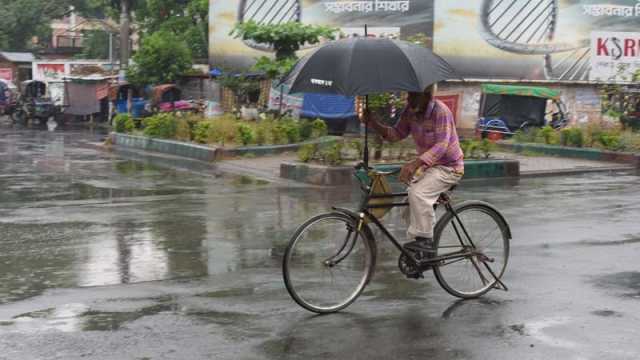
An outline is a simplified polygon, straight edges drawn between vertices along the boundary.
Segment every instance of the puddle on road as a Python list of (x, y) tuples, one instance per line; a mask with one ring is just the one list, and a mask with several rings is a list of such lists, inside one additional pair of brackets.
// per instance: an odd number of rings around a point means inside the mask
[(603, 288), (616, 290), (620, 296), (629, 298), (640, 299), (640, 272), (619, 272), (594, 278), (591, 282), (597, 286)]

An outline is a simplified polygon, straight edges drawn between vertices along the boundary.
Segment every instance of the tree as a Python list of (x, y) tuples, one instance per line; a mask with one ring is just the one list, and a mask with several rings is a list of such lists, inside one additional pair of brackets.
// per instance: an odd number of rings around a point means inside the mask
[(192, 57), (191, 52), (187, 45), (176, 35), (170, 32), (164, 31), (159, 31), (143, 38), (141, 47), (133, 57), (133, 65), (128, 69), (127, 76), (130, 81), (135, 84), (142, 85), (168, 83), (174, 82), (182, 75), (190, 69), (192, 65)]
[(109, 51), (110, 47), (109, 40), (109, 33), (101, 30), (91, 30), (83, 32), (83, 51), (78, 56), (79, 58), (88, 59), (108, 59), (110, 56)]
[(280, 24), (259, 24), (254, 21), (250, 21), (242, 23), (238, 23), (231, 32), (230, 35), (247, 40), (251, 40), (260, 43), (272, 45), (277, 60), (288, 58), (296, 57), (295, 52), (299, 50), (304, 44), (316, 44), (323, 38), (333, 39), (335, 33), (337, 29), (325, 26), (306, 25), (298, 22), (291, 22)]
[(275, 78), (280, 76), (289, 71), (294, 64), (297, 58), (296, 53), (300, 48), (306, 44), (317, 44), (324, 38), (329, 39), (333, 39), (338, 29), (325, 26), (306, 25), (298, 22), (291, 22), (280, 24), (259, 24), (253, 21), (250, 21), (242, 23), (238, 23), (230, 33), (233, 37), (270, 45), (275, 52), (275, 61), (267, 57), (258, 58), (255, 68), (266, 73), (271, 78)]
[(71, 6), (84, 6), (85, 0), (59, 0), (55, 1), (43, 0), (0, 0), (0, 45), (3, 49), (17, 51), (22, 51), (31, 49), (35, 46), (31, 43), (31, 39), (36, 36), (42, 39), (50, 38), (51, 34), (50, 22), (54, 19), (63, 17), (69, 10)]

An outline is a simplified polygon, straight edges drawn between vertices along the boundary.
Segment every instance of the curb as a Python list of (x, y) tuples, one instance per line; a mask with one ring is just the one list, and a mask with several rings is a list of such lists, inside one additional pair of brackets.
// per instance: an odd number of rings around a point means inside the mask
[(219, 161), (228, 158), (239, 157), (251, 154), (255, 156), (265, 156), (297, 151), (303, 145), (311, 144), (330, 145), (337, 141), (339, 137), (328, 136), (316, 140), (293, 144), (281, 145), (255, 146), (234, 148), (212, 147), (196, 144), (170, 140), (151, 138), (143, 136), (132, 135), (112, 132), (109, 136), (112, 142), (115, 147), (131, 148), (141, 150), (160, 153), (203, 161), (212, 162)]
[(502, 142), (497, 142), (501, 148), (518, 153), (525, 151), (531, 151), (547, 155), (571, 158), (576, 158), (588, 160), (605, 161), (628, 164), (636, 168), (640, 168), (640, 155), (635, 153), (619, 152), (589, 148), (581, 148), (552, 145), (528, 143), (518, 143), (518, 144)]
[[(280, 166), (280, 177), (287, 179), (322, 186), (334, 186), (357, 185), (354, 175), (354, 170), (352, 166), (329, 166), (296, 162), (283, 162)], [(516, 178), (520, 177), (520, 163), (516, 160), (469, 160), (465, 162), (465, 174), (463, 179), (482, 179), (505, 178)], [(373, 166), (377, 169), (383, 171), (393, 171), (400, 168), (403, 164), (381, 164)], [(363, 170), (358, 170), (358, 177), (366, 176)]]

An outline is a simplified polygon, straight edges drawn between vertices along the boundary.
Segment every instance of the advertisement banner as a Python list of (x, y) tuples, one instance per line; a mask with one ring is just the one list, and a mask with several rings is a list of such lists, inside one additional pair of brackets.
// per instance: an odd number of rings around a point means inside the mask
[(591, 36), (591, 68), (590, 79), (594, 81), (619, 82), (629, 81), (633, 80), (633, 76), (640, 68), (640, 33), (622, 32), (593, 32)]
[(65, 64), (57, 64), (59, 63), (53, 64), (39, 63), (35, 65), (35, 70), (34, 79), (45, 81), (50, 80), (58, 80), (62, 79), (65, 75)]
[[(610, 77), (610, 72), (602, 73), (605, 66), (612, 66), (611, 59), (605, 64), (603, 58), (598, 58), (600, 65), (591, 76), (595, 52), (592, 33), (616, 32), (619, 38), (632, 39), (634, 34), (619, 35), (623, 32), (636, 32), (640, 27), (640, 2), (636, 0), (488, 0), (479, 1), (458, 0), (437, 0), (435, 5), (434, 50), (450, 62), (453, 67), (466, 79), (506, 79), (584, 81), (598, 79), (603, 75)], [(615, 47), (616, 43), (612, 41), (609, 45)]]
[[(304, 24), (325, 25), (339, 28), (341, 37), (358, 36), (364, 35), (364, 25), (368, 25), (370, 35), (405, 39), (418, 34), (429, 46), (433, 33), (433, 0), (268, 0), (210, 0), (210, 60), (212, 66), (225, 69), (244, 70), (252, 66), (258, 57), (274, 54), (266, 45), (235, 39), (229, 34), (237, 23), (252, 20), (262, 24), (276, 24), (293, 21), (298, 21)], [(303, 55), (305, 51), (301, 51), (299, 55)]]

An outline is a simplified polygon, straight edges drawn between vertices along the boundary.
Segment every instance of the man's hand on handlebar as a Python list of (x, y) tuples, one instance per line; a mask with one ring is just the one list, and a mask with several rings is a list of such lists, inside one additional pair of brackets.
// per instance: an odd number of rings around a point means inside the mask
[(399, 179), (402, 183), (409, 184), (418, 168), (423, 165), (423, 162), (418, 158), (413, 161), (408, 163), (403, 166), (400, 172)]

